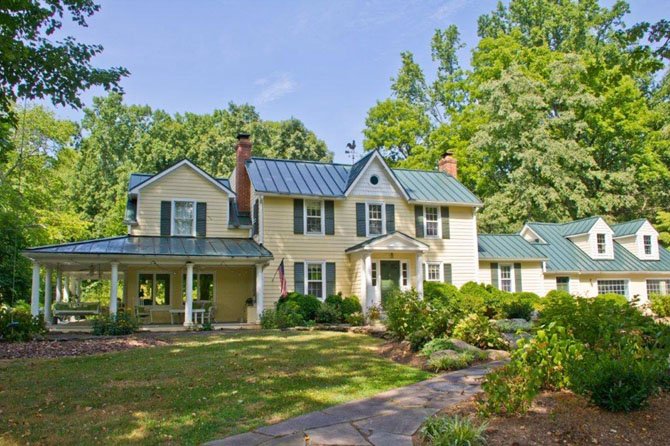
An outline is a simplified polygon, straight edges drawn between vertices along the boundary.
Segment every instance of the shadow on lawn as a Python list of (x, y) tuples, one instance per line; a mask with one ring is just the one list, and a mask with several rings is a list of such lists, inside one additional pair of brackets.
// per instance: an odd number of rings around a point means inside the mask
[(68, 444), (96, 442), (131, 444), (194, 444), (240, 432), (353, 399), (364, 397), (426, 378), (425, 372), (389, 362), (375, 354), (374, 349), (379, 341), (368, 336), (334, 333), (255, 332), (231, 335), (185, 337), (169, 346), (88, 357), (18, 361), (0, 368), (0, 407), (7, 418), (12, 420), (0, 435), (0, 439), (18, 443), (30, 442)]

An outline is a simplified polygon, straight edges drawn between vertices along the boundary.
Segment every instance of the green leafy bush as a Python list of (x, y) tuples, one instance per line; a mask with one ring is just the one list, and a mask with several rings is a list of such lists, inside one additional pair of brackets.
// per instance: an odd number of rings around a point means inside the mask
[(428, 303), (438, 302), (442, 304), (455, 303), (461, 298), (461, 293), (457, 287), (446, 283), (428, 281), (424, 283), (424, 298)]
[(295, 301), (289, 301), (280, 306), (278, 304), (275, 316), (275, 321), (277, 328), (284, 329), (299, 326), (303, 326), (307, 323), (302, 312), (303, 308), (301, 308), (299, 303)]
[(337, 293), (339, 294), (331, 295), (327, 296), (325, 300), (324, 299), (324, 303), (332, 306), (338, 309), (339, 310), (340, 309), (342, 304), (343, 298), (341, 293)]
[(365, 320), (364, 316), (362, 312), (357, 312), (350, 314), (345, 318), (345, 322), (353, 326), (362, 326), (365, 324)]
[(276, 310), (267, 309), (262, 312), (260, 318), (260, 322), (261, 328), (266, 329), (274, 329), (278, 328), (276, 318)]
[(486, 317), (474, 314), (471, 315), (461, 320), (455, 327), (453, 331), (453, 336), (475, 346), (484, 349), (506, 349), (507, 346), (499, 330)]
[(526, 320), (517, 320), (501, 319), (494, 322), (495, 326), (503, 333), (515, 333), (519, 331), (529, 332), (532, 328), (532, 323)]
[(502, 304), (502, 312), (505, 318), (512, 319), (521, 319), (530, 320), (534, 309), (534, 305), (533, 300), (521, 297), (513, 296)]
[(315, 320), (318, 323), (327, 324), (340, 323), (342, 315), (337, 307), (331, 304), (326, 303), (322, 303), (316, 313)]
[(277, 304), (277, 310), (279, 311), (281, 307), (289, 303), (294, 303), (298, 306), (296, 311), (300, 313), (304, 321), (315, 320), (317, 312), (321, 306), (322, 302), (314, 296), (301, 294), (296, 292), (291, 292), (286, 297), (279, 300)]
[(423, 329), (420, 329), (413, 332), (408, 335), (407, 339), (410, 343), (412, 351), (419, 351), (426, 343), (430, 341), (432, 335), (428, 331)]
[(651, 308), (654, 313), (655, 314), (660, 317), (670, 317), (670, 295), (652, 294), (649, 297), (651, 304)]
[(362, 307), (360, 301), (358, 297), (354, 295), (355, 296), (350, 296), (343, 298), (340, 308), (340, 311), (344, 320), (349, 316), (355, 313), (362, 313)]
[(605, 293), (607, 294), (602, 294), (597, 296), (596, 299), (606, 300), (622, 306), (628, 305), (628, 301), (625, 296), (615, 293)]
[(386, 324), (388, 330), (397, 339), (403, 340), (416, 331), (425, 329), (426, 321), (426, 317), (428, 313), (428, 309), (425, 301), (419, 298), (418, 293), (414, 290), (409, 291), (395, 291), (384, 301), (384, 308), (387, 317)]
[(662, 375), (667, 374), (667, 364), (661, 367), (658, 362), (636, 358), (633, 354), (627, 353), (620, 357), (614, 357), (608, 354), (591, 353), (588, 358), (574, 364), (571, 371), (572, 381), (572, 390), (589, 398), (591, 402), (607, 410), (614, 412), (627, 412), (644, 407), (649, 397), (658, 391), (660, 383), (666, 378)]
[(30, 312), (30, 307), (20, 306), (11, 307), (4, 305), (0, 305), (0, 341), (15, 342), (24, 342), (46, 333), (46, 328), (42, 319), (38, 317), (33, 317)]
[(139, 321), (130, 313), (119, 311), (115, 316), (113, 315), (104, 314), (98, 315), (92, 319), (92, 328), (94, 336), (116, 336), (132, 334), (139, 328)]
[(482, 384), (482, 388), (485, 394), (485, 398), (481, 399), (477, 402), (478, 410), (482, 415), (487, 416), (492, 414), (507, 415), (518, 414), (526, 412), (530, 406), (533, 399), (540, 390), (538, 384), (527, 372), (527, 368), (517, 362), (513, 362), (488, 374)]
[(430, 357), (427, 363), (428, 367), (436, 372), (441, 371), (459, 370), (467, 367), (477, 360), (486, 359), (486, 353), (482, 351), (477, 353), (469, 350), (464, 350), (462, 351), (457, 351), (455, 355), (451, 354), (438, 355), (434, 355)]
[(367, 309), (366, 316), (367, 318), (370, 322), (379, 321), (381, 317), (382, 311), (380, 307), (376, 305), (372, 305)]
[(429, 357), (432, 354), (436, 352), (441, 350), (445, 350), (449, 349), (456, 350), (453, 344), (450, 339), (443, 337), (435, 338), (426, 343), (421, 349), (421, 355)]
[(428, 419), (420, 430), (420, 435), (422, 439), (427, 445), (434, 446), (483, 446), (487, 444), (484, 435), (487, 426), (485, 423), (478, 425), (474, 424), (470, 419), (456, 416), (440, 416)]

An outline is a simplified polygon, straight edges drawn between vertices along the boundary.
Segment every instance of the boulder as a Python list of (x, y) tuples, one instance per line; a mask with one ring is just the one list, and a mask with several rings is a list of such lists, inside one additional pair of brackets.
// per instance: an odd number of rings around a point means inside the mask
[(511, 333), (503, 333), (502, 335), (505, 340), (510, 347), (510, 348), (515, 349), (517, 348), (517, 341), (522, 338), (527, 339), (531, 337), (533, 337), (528, 333), (523, 333), (519, 334)]
[(446, 357), (456, 360), (459, 358), (459, 352), (450, 349), (446, 349), (444, 350), (440, 350), (435, 352), (430, 355), (430, 360), (438, 360), (443, 358)]
[(458, 339), (452, 338), (448, 340), (453, 346), (456, 349), (460, 351), (471, 351), (475, 353), (479, 352), (482, 350), (481, 349), (466, 342)]
[(489, 360), (494, 361), (505, 360), (510, 358), (510, 353), (504, 350), (486, 350), (488, 357)]
[(400, 349), (404, 351), (411, 351), (411, 344), (409, 341), (404, 340), (403, 342), (402, 340), (399, 344)]

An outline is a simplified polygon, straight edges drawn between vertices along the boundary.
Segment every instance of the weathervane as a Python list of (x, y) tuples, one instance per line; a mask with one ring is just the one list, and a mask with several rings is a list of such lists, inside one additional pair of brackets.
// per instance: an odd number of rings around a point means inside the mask
[(352, 142), (346, 144), (347, 148), (345, 151), (346, 154), (351, 157), (352, 161), (352, 165), (356, 160), (356, 144), (355, 140), (352, 140)]

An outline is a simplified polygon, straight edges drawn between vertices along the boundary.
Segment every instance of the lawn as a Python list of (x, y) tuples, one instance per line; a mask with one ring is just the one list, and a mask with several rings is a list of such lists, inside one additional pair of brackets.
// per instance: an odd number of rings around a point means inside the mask
[(73, 358), (7, 360), (0, 363), (0, 444), (195, 444), (249, 430), (261, 425), (277, 422), (291, 417), (415, 382), (429, 377), (426, 372), (394, 363), (377, 355), (375, 351), (381, 341), (365, 335), (324, 332), (295, 333), (289, 332), (254, 332), (179, 337), (168, 346)]

